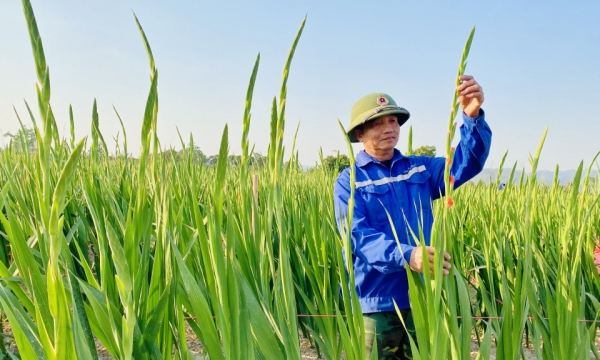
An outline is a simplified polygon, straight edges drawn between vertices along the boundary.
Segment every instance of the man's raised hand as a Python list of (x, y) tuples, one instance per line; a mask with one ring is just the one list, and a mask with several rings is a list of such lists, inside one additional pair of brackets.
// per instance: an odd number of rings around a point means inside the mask
[(476, 81), (473, 76), (467, 75), (462, 75), (459, 79), (462, 83), (456, 88), (460, 93), (459, 99), (459, 103), (461, 107), (466, 115), (473, 118), (479, 116), (479, 110), (484, 101), (484, 95), (482, 87)]

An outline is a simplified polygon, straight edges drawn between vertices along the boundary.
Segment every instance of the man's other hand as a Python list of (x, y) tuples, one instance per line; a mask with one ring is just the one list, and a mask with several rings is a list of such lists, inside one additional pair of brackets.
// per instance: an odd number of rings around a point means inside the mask
[[(411, 270), (419, 272), (423, 272), (425, 268), (423, 255), (423, 246), (419, 246), (414, 248), (411, 255), (410, 262), (410, 266)], [(434, 258), (435, 248), (426, 245), (425, 249), (431, 275), (435, 274), (434, 273)], [(444, 276), (448, 275), (451, 264), (447, 261), (451, 259), (450, 258), (450, 254), (444, 251), (443, 274)]]

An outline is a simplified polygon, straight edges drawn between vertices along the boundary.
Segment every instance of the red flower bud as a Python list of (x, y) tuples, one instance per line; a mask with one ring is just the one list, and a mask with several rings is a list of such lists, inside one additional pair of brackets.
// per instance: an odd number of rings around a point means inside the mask
[(447, 200), (447, 204), (448, 208), (450, 208), (454, 205), (453, 202), (452, 198), (450, 197), (448, 197)]
[(454, 185), (455, 181), (455, 180), (454, 176), (450, 175), (449, 180), (451, 185)]

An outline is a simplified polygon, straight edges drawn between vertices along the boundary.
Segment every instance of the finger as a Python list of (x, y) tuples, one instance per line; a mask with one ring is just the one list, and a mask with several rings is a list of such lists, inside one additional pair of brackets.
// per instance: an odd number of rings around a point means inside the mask
[(478, 85), (478, 83), (473, 79), (462, 82), (461, 84), (457, 86), (457, 90), (460, 91), (462, 91), (468, 87)]
[(465, 86), (460, 85), (462, 86), (457, 87), (457, 89), (460, 95), (464, 95), (471, 92), (478, 91), (483, 91), (482, 87), (479, 84), (475, 83), (467, 83), (463, 85)]
[(459, 76), (458, 80), (462, 83), (473, 80), (474, 82), (475, 80), (475, 78), (470, 75), (462, 75), (460, 76)]
[(475, 92), (466, 95), (462, 95), (458, 97), (458, 101), (462, 104), (466, 102), (468, 103), (472, 99), (481, 99), (483, 103), (484, 96), (483, 92)]
[(470, 81), (477, 81), (474, 78), (474, 77), (468, 75), (464, 75), (460, 77), (459, 78), (459, 82), (462, 83)]
[(475, 92), (464, 95), (462, 97), (469, 99), (476, 98), (482, 98), (484, 97), (484, 93), (480, 91), (476, 92)]
[(451, 263), (448, 262), (444, 262), (443, 264), (443, 268), (447, 269), (451, 269), (452, 266)]
[(444, 269), (443, 272), (442, 272), (444, 276), (445, 276), (449, 275), (449, 271)]
[(460, 96), (461, 95), (465, 95), (474, 92), (483, 92), (483, 91), (482, 87), (478, 84), (475, 83), (466, 87), (459, 91)]
[(428, 254), (428, 259), (430, 263), (433, 263), (434, 259), (434, 254)]
[(450, 260), (451, 257), (449, 253), (448, 252), (444, 252), (444, 259), (446, 260)]

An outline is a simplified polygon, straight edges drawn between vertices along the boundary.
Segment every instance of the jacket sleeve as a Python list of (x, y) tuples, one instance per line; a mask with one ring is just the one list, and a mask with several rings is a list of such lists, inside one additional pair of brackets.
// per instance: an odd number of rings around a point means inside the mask
[[(451, 174), (454, 178), (454, 188), (458, 187), (470, 180), (482, 171), (489, 153), (491, 145), (492, 135), (491, 129), (485, 120), (485, 114), (482, 108), (480, 110), (479, 116), (474, 118), (468, 117), (463, 111), (463, 123), (460, 128), (460, 141), (456, 149), (454, 159), (451, 170)], [(427, 167), (432, 175), (431, 179), (432, 183), (432, 199), (436, 199), (445, 194), (444, 171), (446, 159), (442, 157), (429, 158), (430, 163)]]
[[(369, 223), (366, 217), (366, 213), (367, 209), (364, 201), (356, 189), (354, 198), (355, 198), (354, 210), (352, 222), (352, 249), (353, 255), (359, 257), (364, 262), (368, 264), (384, 274), (399, 271), (409, 264), (411, 254), (414, 247), (410, 245), (400, 243), (401, 252), (395, 238), (392, 238), (372, 227)], [(334, 205), (337, 223), (340, 233), (344, 233), (347, 225), (346, 221), (348, 214), (348, 202), (350, 195), (350, 184), (349, 173), (346, 169), (338, 178), (334, 186)]]

